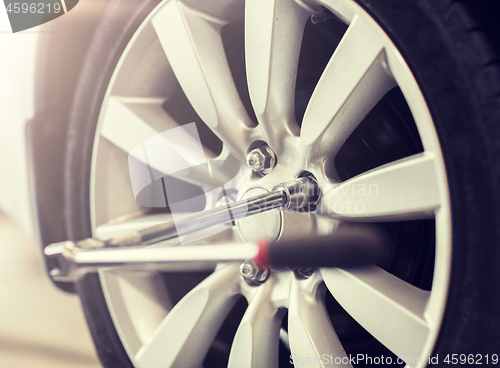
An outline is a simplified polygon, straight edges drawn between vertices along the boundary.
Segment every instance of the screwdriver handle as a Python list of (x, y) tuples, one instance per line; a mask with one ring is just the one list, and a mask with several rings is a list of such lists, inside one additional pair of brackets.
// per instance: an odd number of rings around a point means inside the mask
[(341, 229), (333, 234), (315, 237), (286, 240), (273, 243), (259, 242), (259, 250), (256, 261), (262, 265), (280, 267), (286, 266), (291, 268), (298, 267), (337, 267), (344, 268), (365, 266), (378, 263), (384, 255), (388, 240), (380, 230), (369, 227), (346, 231)]

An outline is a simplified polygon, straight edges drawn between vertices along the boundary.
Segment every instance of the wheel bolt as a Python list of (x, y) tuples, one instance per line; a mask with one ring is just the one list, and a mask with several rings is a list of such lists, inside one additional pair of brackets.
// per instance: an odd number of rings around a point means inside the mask
[(255, 262), (247, 260), (240, 265), (239, 269), (240, 273), (248, 283), (253, 285), (260, 284), (266, 281), (270, 273), (268, 268), (258, 266)]
[(248, 153), (247, 158), (247, 164), (253, 171), (263, 175), (270, 173), (276, 165), (276, 156), (274, 152), (266, 145), (261, 145)]

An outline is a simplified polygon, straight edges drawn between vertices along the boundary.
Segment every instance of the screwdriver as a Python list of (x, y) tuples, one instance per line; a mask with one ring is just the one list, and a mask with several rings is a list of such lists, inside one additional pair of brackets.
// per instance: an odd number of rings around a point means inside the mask
[(357, 267), (361, 267), (377, 263), (384, 254), (386, 241), (382, 233), (372, 227), (364, 227), (351, 231), (338, 231), (329, 235), (320, 236), (274, 242), (258, 242), (215, 244), (204, 245), (164, 246), (130, 247), (109, 249), (82, 250), (75, 247), (73, 242), (58, 243), (45, 249), (45, 253), (54, 266), (50, 276), (56, 281), (75, 281), (82, 275), (104, 268), (117, 268), (128, 270), (185, 271), (200, 271), (213, 270), (217, 263), (253, 260), (262, 267), (284, 268)]
[[(82, 274), (95, 271), (100, 268), (121, 267), (132, 269), (193, 270), (213, 268), (217, 262), (239, 261), (256, 258), (260, 264), (272, 266), (331, 267), (358, 266), (373, 263), (380, 253), (382, 243), (380, 234), (372, 232), (338, 233), (329, 236), (283, 241), (264, 246), (265, 243), (241, 243), (195, 246), (167, 247), (147, 246), (163, 241), (178, 238), (177, 226), (182, 225), (184, 234), (194, 232), (227, 222), (228, 207), (221, 207), (195, 214), (183, 220), (181, 224), (170, 222), (105, 240), (90, 238), (75, 242), (69, 241), (51, 244), (45, 248), (44, 252), (48, 259), (51, 277), (57, 281), (74, 281)], [(231, 220), (230, 226), (240, 219), (270, 210), (303, 209), (318, 203), (320, 192), (314, 177), (306, 176), (291, 181), (276, 185), (270, 193), (239, 201), (230, 204)]]

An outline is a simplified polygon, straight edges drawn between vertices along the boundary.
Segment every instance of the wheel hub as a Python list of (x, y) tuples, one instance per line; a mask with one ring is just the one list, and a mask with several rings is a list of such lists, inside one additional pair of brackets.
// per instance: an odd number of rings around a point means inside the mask
[[(276, 210), (265, 212), (255, 216), (245, 218), (239, 221), (237, 225), (237, 233), (241, 240), (247, 242), (256, 241), (265, 239), (270, 241), (274, 241), (278, 239), (281, 233), (283, 220), (281, 211)], [(256, 187), (248, 190), (243, 197), (243, 199), (268, 193), (267, 189)]]

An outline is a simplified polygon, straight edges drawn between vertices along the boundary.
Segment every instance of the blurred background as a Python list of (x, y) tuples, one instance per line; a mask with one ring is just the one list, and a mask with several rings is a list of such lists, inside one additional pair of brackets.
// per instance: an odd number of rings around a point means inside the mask
[[(46, 274), (38, 238), (29, 182), (25, 124), (33, 118), (37, 47), (43, 38), (59, 36), (56, 32), (37, 27), (17, 33), (12, 33), (3, 1), (0, 6), (0, 211), (0, 366), (9, 368), (26, 367), (46, 368), (73, 367), (100, 367), (91, 340), (77, 296), (63, 292), (53, 285)], [(72, 13), (68, 14), (52, 22), (71, 22)]]

